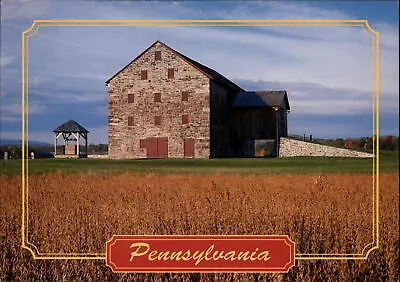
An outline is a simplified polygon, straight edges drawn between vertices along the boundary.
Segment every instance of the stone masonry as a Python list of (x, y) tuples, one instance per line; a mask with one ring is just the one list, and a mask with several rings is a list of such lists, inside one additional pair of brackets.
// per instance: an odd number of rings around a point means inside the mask
[(348, 157), (369, 158), (373, 157), (373, 154), (362, 152), (345, 149), (328, 146), (307, 142), (286, 138), (280, 138), (280, 148), (279, 153), (280, 157), (285, 157), (308, 156), (316, 156), (339, 157)]
[[(209, 158), (210, 152), (210, 80), (207, 76), (162, 43), (157, 42), (148, 49), (108, 81), (107, 89), (109, 96), (108, 104), (109, 120), (109, 158), (146, 158), (146, 149), (142, 144), (143, 140), (147, 138), (159, 137), (168, 138), (168, 157), (179, 158), (184, 157), (184, 138), (194, 139), (195, 149), (194, 158)], [(156, 59), (156, 55), (156, 51), (161, 51), (161, 58)], [(173, 69), (173, 79), (167, 74)], [(187, 99), (182, 97), (187, 95)]]

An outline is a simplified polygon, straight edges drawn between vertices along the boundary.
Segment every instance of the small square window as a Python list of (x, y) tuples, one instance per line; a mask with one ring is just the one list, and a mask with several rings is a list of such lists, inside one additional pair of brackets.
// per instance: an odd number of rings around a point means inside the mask
[(188, 124), (189, 122), (188, 115), (186, 114), (187, 115), (182, 115), (182, 124)]
[(141, 73), (141, 80), (147, 80), (148, 76), (147, 74), (147, 70), (142, 70)]
[(168, 79), (173, 79), (174, 77), (174, 69), (173, 68), (169, 68), (168, 71)]
[(157, 125), (161, 125), (161, 116), (155, 116), (154, 119), (154, 124)]
[(154, 102), (161, 102), (161, 93), (154, 93)]
[(133, 103), (134, 101), (134, 94), (128, 94), (128, 103)]
[(188, 101), (189, 95), (189, 91), (183, 91), (182, 94), (182, 101)]
[(134, 124), (134, 117), (133, 116), (129, 116), (128, 119), (128, 126), (133, 126)]
[(155, 51), (155, 59), (156, 61), (160, 61), (161, 59), (161, 51)]

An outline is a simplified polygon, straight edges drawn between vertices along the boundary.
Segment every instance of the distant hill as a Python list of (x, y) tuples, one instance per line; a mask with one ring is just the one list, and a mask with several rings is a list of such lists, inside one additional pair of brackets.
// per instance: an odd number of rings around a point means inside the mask
[[(1, 146), (8, 145), (21, 145), (21, 142), (23, 141), (16, 139), (0, 139), (0, 144)], [(29, 140), (29, 145), (49, 146), (52, 146), (52, 144), (44, 142), (38, 141)]]

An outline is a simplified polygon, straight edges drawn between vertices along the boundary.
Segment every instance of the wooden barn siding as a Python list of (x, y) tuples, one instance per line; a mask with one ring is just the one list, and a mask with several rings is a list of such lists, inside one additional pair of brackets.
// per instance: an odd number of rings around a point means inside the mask
[(236, 126), (235, 130), (237, 138), (242, 141), (248, 140), (261, 139), (274, 139), (276, 135), (275, 119), (273, 110), (270, 108), (245, 108), (243, 109), (236, 109), (234, 113), (234, 121)]
[(281, 137), (287, 137), (287, 111), (285, 109), (281, 108), (279, 111), (280, 118), (280, 122), (279, 135)]
[[(209, 79), (203, 74), (161, 44), (156, 44), (140, 57), (111, 80), (108, 87), (109, 99), (108, 109), (109, 113), (109, 152), (110, 158), (146, 158), (146, 148), (140, 148), (140, 140), (150, 137), (168, 137), (168, 157), (181, 159), (184, 155), (184, 138), (195, 138), (195, 158), (208, 158), (210, 154), (209, 142), (210, 138), (209, 114), (210, 110), (209, 87)], [(189, 124), (182, 125), (182, 114), (189, 114)], [(161, 126), (154, 125), (154, 118), (157, 114), (161, 116)], [(188, 101), (182, 101), (182, 91), (190, 91)], [(175, 70), (173, 79), (168, 79), (168, 71), (171, 67)], [(155, 51), (161, 51), (161, 61), (155, 61)], [(147, 80), (141, 80), (141, 70), (147, 70)], [(134, 116), (134, 126), (128, 126), (128, 116)], [(161, 93), (161, 102), (155, 102), (154, 93)], [(128, 103), (128, 94), (134, 94), (134, 103)]]
[[(272, 108), (237, 108), (231, 115), (232, 125), (234, 126), (232, 129), (231, 141), (235, 149), (236, 156), (248, 157), (254, 155), (255, 145), (254, 140), (259, 139), (276, 139), (276, 132), (275, 113)], [(279, 111), (280, 119), (279, 136), (287, 136), (287, 117), (286, 110), (282, 109)]]
[(233, 99), (234, 93), (219, 84), (215, 82), (211, 81), (210, 84), (210, 106), (211, 110), (210, 115), (210, 158), (221, 157), (226, 157), (233, 156), (233, 152), (232, 143), (230, 139), (231, 133), (231, 125), (230, 114), (231, 108), (230, 104)]
[[(275, 112), (270, 108), (247, 108), (239, 109), (235, 109), (235, 110), (233, 115), (236, 127), (235, 130), (237, 137), (242, 140), (265, 139), (275, 139), (276, 133)], [(279, 137), (287, 137), (287, 114), (285, 109), (279, 109), (279, 116), (280, 119), (279, 124)]]

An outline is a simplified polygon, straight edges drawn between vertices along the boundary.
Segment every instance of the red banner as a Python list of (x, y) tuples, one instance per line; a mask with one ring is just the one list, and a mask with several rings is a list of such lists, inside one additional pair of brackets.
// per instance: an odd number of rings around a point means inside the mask
[(111, 240), (106, 243), (106, 264), (115, 272), (287, 272), (294, 265), (295, 243), (286, 236), (257, 236), (248, 235), (242, 236), (230, 235), (216, 236), (210, 235), (188, 236), (168, 236), (158, 235), (152, 236), (130, 235), (114, 235)]

